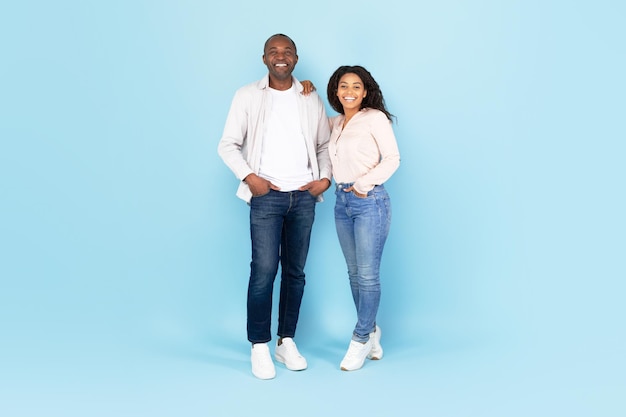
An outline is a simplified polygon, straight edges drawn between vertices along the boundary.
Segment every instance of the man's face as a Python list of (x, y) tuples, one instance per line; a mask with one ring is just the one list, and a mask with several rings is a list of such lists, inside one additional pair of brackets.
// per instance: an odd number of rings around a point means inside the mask
[(275, 36), (268, 41), (263, 56), (263, 61), (269, 70), (270, 76), (278, 80), (284, 80), (289, 79), (297, 63), (298, 59), (294, 46), (289, 39), (281, 36)]

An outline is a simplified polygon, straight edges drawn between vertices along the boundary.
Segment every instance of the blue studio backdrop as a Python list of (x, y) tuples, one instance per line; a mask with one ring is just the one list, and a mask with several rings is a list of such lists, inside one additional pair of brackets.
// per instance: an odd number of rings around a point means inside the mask
[[(626, 366), (623, 295), (626, 289), (624, 200), (625, 110), (624, 4), (617, 1), (502, 1), (486, 0), (319, 2), (264, 4), (251, 1), (23, 1), (0, 5), (0, 416), (267, 416), (289, 411), (299, 416), (337, 416), (361, 409), (374, 416), (458, 416), (484, 417), (623, 416)], [(382, 300), (378, 320), (383, 330), (384, 359), (351, 374), (338, 370), (356, 318), (349, 291), (345, 267), (334, 229), (332, 192), (318, 205), (307, 269), (307, 284), (296, 340), (310, 367), (296, 374), (279, 366), (274, 381), (257, 381), (251, 374), (245, 328), (245, 302), (250, 256), (248, 206), (234, 196), (238, 181), (216, 154), (217, 146), (234, 91), (267, 73), (261, 59), (265, 40), (274, 33), (286, 33), (298, 44), (299, 60), (294, 76), (312, 80), (324, 100), (328, 78), (339, 65), (363, 65), (373, 73), (397, 122), (394, 126), (402, 158), (401, 167), (386, 185), (392, 198), (393, 220), (382, 263)]]

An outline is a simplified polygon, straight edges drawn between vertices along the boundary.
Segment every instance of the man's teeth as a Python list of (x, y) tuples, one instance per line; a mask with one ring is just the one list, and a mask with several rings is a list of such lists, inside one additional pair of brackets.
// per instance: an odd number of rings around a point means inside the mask
[(286, 64), (276, 64), (276, 66), (281, 67), (285, 67), (288, 65)]

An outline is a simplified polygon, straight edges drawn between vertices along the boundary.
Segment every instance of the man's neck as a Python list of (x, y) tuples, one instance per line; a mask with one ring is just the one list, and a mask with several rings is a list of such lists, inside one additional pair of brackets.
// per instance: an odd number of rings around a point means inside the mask
[(290, 76), (288, 79), (282, 80), (277, 80), (270, 76), (269, 81), (269, 86), (274, 89), (276, 90), (283, 91), (290, 89), (292, 85), (292, 79)]

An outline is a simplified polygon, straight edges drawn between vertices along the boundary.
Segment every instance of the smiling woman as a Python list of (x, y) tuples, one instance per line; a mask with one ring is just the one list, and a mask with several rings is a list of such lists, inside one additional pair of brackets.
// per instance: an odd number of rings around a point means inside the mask
[(367, 96), (367, 92), (364, 88), (363, 82), (359, 76), (353, 73), (346, 73), (339, 81), (339, 85), (336, 94), (340, 101), (343, 108), (345, 118), (343, 124), (344, 129), (350, 119), (360, 110), (363, 99)]
[(337, 69), (330, 78), (327, 89), (328, 99), (332, 106), (340, 115), (331, 120), (332, 129), (329, 147), (334, 178), (337, 185), (336, 191), (335, 222), (340, 245), (347, 265), (351, 291), (357, 314), (357, 320), (349, 347), (340, 365), (341, 370), (348, 371), (361, 369), (366, 359), (382, 359), (381, 330), (376, 321), (381, 296), (380, 277), (380, 267), (383, 250), (391, 224), (391, 202), (384, 184), (399, 167), (400, 157), (394, 133), (391, 124), (391, 115), (387, 110), (378, 84), (367, 70), (360, 66), (342, 66)]

